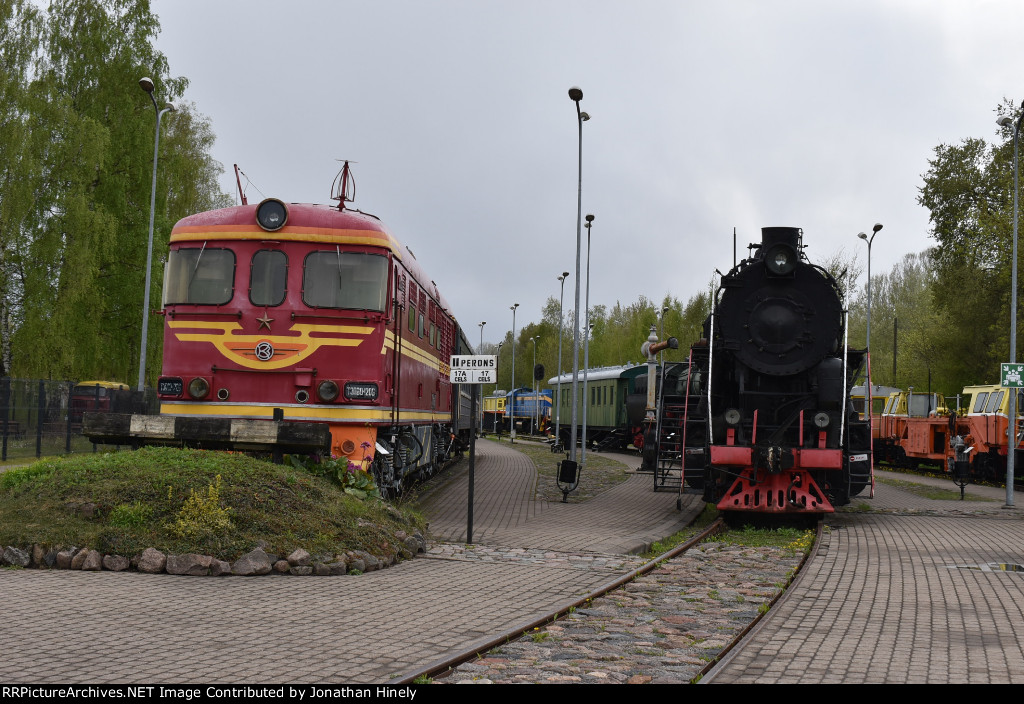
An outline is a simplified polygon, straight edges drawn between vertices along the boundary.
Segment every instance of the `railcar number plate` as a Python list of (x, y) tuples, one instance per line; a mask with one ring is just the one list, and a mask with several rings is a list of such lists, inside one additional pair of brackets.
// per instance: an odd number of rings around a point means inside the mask
[(173, 379), (160, 379), (158, 383), (158, 393), (161, 395), (167, 395), (180, 396), (183, 392), (183, 381), (178, 378)]

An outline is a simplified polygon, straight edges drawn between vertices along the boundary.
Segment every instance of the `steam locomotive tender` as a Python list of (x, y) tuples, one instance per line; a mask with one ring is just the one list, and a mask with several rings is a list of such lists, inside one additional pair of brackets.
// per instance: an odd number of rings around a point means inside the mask
[[(848, 396), (865, 359), (865, 352), (847, 348), (845, 312), (838, 283), (827, 271), (808, 262), (803, 253), (802, 229), (789, 227), (763, 227), (761, 244), (751, 244), (752, 255), (722, 277), (711, 316), (705, 321), (704, 339), (693, 346), (687, 385), (687, 467), (684, 478), (688, 485), (703, 488), (705, 500), (728, 512), (795, 513), (825, 513), (847, 503), (871, 481), (870, 432), (867, 421), (861, 421)], [(704, 456), (697, 469), (690, 469), (694, 453)]]

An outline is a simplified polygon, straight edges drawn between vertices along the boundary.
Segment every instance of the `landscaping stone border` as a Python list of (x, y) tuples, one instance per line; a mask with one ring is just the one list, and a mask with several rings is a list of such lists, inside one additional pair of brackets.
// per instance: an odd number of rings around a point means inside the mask
[(130, 558), (118, 555), (106, 555), (87, 547), (46, 547), (37, 543), (25, 548), (6, 546), (0, 553), (0, 565), (18, 568), (62, 569), (86, 571), (135, 571), (154, 574), (163, 573), (190, 576), (250, 576), (278, 574), (329, 576), (364, 573), (386, 568), (403, 559), (410, 559), (426, 551), (426, 541), (419, 531), (409, 534), (400, 531), (394, 535), (399, 543), (399, 554), (389, 557), (380, 557), (361, 550), (349, 550), (334, 554), (313, 555), (300, 548), (285, 557), (266, 551), (267, 545), (262, 544), (230, 563), (208, 555), (190, 554), (167, 554), (151, 547)]

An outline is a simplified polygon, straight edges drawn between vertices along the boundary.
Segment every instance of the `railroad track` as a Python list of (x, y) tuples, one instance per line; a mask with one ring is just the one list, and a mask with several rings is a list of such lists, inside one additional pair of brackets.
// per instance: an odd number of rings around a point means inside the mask
[(707, 542), (725, 528), (719, 520), (691, 539), (569, 604), (497, 635), (485, 643), (429, 664), (395, 682), (456, 682), (468, 680), (496, 682), (697, 682), (757, 624), (780, 596), (806, 560), (806, 551)]

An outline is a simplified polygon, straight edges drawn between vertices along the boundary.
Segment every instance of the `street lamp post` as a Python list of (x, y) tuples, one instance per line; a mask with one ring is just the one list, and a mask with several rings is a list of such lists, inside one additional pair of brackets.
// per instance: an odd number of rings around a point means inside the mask
[[(534, 417), (533, 434), (536, 434), (539, 424), (539, 412), (540, 398), (539, 389), (536, 388), (536, 384), (534, 384), (535, 410)], [(534, 343), (533, 356), (533, 377), (536, 377), (536, 359), (537, 341), (540, 336), (534, 336), (529, 339)]]
[(484, 322), (479, 323), (480, 331), (480, 347), (477, 352), (479, 354), (481, 353), (483, 342), (483, 329), (486, 324), (486, 321), (482, 321)]
[(573, 346), (572, 414), (572, 422), (570, 444), (570, 461), (575, 463), (577, 456), (576, 444), (577, 438), (579, 396), (578, 391), (579, 359), (580, 303), (580, 267), (582, 235), (582, 124), (591, 118), (587, 113), (580, 110), (580, 102), (584, 96), (581, 89), (573, 86), (569, 91), (569, 96), (574, 102), (576, 107), (579, 136), (578, 159), (578, 207), (575, 275), (575, 292)]
[[(1022, 120), (1024, 120), (1024, 103), (1022, 103), (1022, 111), (1014, 126), (1014, 186), (1013, 201), (1014, 205), (1013, 222), (1013, 245), (1012, 250), (1010, 356), (1011, 364), (1016, 362), (1016, 330), (1017, 284), (1018, 214), (1018, 146)], [(1014, 388), (1009, 405), (1008, 422), (1008, 447), (1006, 483), (1006, 507), (1014, 506), (1013, 486), (1015, 470), (1015, 452), (1017, 444), (1016, 419), (1017, 392)], [(997, 121), (1000, 126), (1006, 127), (1014, 122), (1010, 117), (1003, 117)]]
[(513, 313), (513, 318), (512, 339), (511, 343), (512, 347), (512, 387), (510, 401), (506, 412), (510, 422), (510, 442), (514, 443), (515, 437), (514, 405), (515, 401), (515, 392), (516, 388), (515, 381), (515, 352), (516, 346), (515, 342), (516, 330), (515, 322), (516, 310), (520, 304), (516, 303), (510, 307)]
[(562, 448), (560, 430), (561, 385), (562, 365), (563, 318), (564, 286), (565, 279), (569, 276), (569, 272), (563, 272), (561, 276), (557, 277), (561, 285), (560, 302), (559, 331), (558, 370), (557, 384), (556, 425), (555, 441), (552, 447), (552, 452), (559, 452)]
[(586, 331), (584, 337), (584, 360), (583, 383), (583, 408), (581, 450), (581, 464), (585, 464), (587, 443), (587, 411), (589, 403), (588, 390), (589, 350), (589, 341), (592, 328), (589, 317), (589, 281), (591, 238), (591, 226), (595, 218), (593, 214), (586, 214), (587, 242), (586, 283), (585, 304), (585, 311)]
[(138, 380), (138, 390), (142, 392), (144, 387), (147, 353), (152, 257), (158, 154), (160, 127), (163, 114), (175, 110), (174, 104), (168, 103), (161, 111), (153, 94), (155, 86), (151, 78), (145, 77), (139, 80), (140, 87), (149, 94), (157, 116), (156, 122), (152, 180), (145, 282), (140, 357)]
[(868, 248), (867, 308), (867, 328), (866, 332), (868, 356), (867, 375), (867, 387), (865, 397), (865, 408), (868, 419), (870, 443), (869, 452), (869, 466), (873, 469), (873, 391), (871, 370), (870, 345), (871, 294), (871, 248), (874, 238), (883, 227), (882, 223), (875, 223), (870, 237), (864, 232), (859, 233), (858, 237), (866, 241)]
[[(660, 322), (660, 326), (659, 339), (664, 341), (664, 318), (669, 309), (669, 306), (664, 306), (661, 311)], [(660, 363), (663, 371), (664, 369), (664, 351), (662, 351), (660, 355)], [(661, 372), (664, 374), (664, 371)]]

